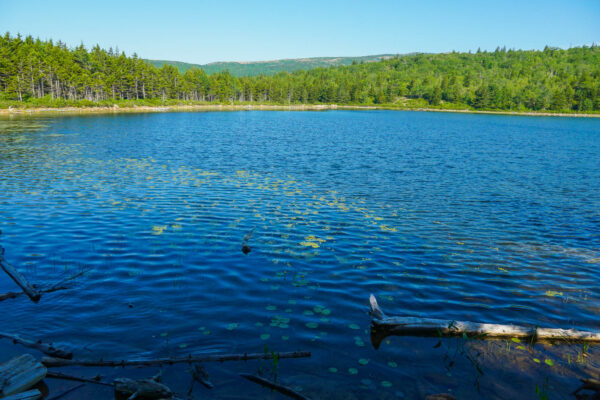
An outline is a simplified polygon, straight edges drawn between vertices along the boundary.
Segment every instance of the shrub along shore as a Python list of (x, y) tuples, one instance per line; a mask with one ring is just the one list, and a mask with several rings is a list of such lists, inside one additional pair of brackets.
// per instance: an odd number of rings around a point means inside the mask
[(25, 102), (0, 102), (0, 115), (7, 115), (58, 114), (62, 115), (69, 114), (135, 113), (152, 112), (236, 111), (253, 110), (278, 111), (309, 111), (332, 110), (387, 110), (440, 112), (509, 115), (540, 116), (576, 117), (591, 117), (600, 118), (600, 112), (594, 111), (584, 113), (570, 110), (560, 111), (518, 111), (496, 110), (477, 110), (470, 108), (447, 108), (442, 105), (438, 107), (425, 107), (417, 105), (393, 104), (369, 105), (305, 104), (270, 104), (240, 103), (226, 104), (188, 101), (186, 102), (168, 101), (163, 104), (154, 104), (150, 101), (117, 100), (112, 102), (108, 101), (88, 104), (84, 101), (66, 101), (59, 106)]

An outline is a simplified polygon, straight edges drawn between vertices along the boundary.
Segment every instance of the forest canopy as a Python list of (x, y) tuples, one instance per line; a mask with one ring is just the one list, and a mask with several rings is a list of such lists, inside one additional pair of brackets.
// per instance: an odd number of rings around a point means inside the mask
[(130, 57), (114, 49), (104, 50), (97, 45), (87, 50), (83, 44), (71, 49), (61, 42), (46, 41), (7, 33), (0, 37), (0, 101), (32, 102), (54, 104), (58, 101), (78, 101), (85, 105), (108, 101), (131, 100), (181, 101), (233, 103), (317, 104), (380, 105), (419, 105), (424, 107), (469, 108), (484, 110), (585, 111), (600, 111), (600, 46), (588, 46), (565, 49), (547, 47), (542, 50), (517, 50), (498, 48), (494, 52), (423, 54), (398, 56), (381, 61), (266, 75), (236, 77), (226, 71), (208, 75), (203, 69), (191, 68), (182, 74), (171, 64), (157, 68), (134, 54)]

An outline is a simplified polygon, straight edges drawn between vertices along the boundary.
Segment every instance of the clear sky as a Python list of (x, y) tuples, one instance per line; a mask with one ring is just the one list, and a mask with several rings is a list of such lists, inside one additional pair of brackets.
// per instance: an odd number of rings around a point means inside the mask
[(135, 51), (142, 58), (176, 60), (197, 63), (217, 61), (242, 61), (323, 56), (354, 56), (390, 53), (465, 51), (481, 49), (494, 50), (497, 46), (520, 49), (542, 49), (546, 44), (563, 48), (600, 43), (600, 0), (448, 0), (440, 1), (367, 0), (271, 1), (249, 0), (169, 0), (103, 0), (99, 1), (71, 0), (0, 0), (0, 31), (62, 41), (72, 46), (84, 43), (88, 48), (96, 44), (105, 48), (116, 47), (130, 55)]

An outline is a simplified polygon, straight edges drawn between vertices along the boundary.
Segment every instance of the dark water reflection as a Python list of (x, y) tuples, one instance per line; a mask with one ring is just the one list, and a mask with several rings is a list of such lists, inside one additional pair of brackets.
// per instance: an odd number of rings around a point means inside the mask
[[(250, 112), (143, 114), (0, 120), (0, 229), (9, 260), (23, 269), (32, 281), (49, 284), (81, 268), (93, 268), (74, 290), (48, 294), (37, 306), (21, 299), (0, 303), (1, 330), (25, 332), (71, 345), (86, 357), (186, 355), (190, 352), (261, 352), (265, 349), (314, 351), (311, 360), (280, 361), (279, 378), (315, 398), (416, 398), (449, 390), (460, 398), (536, 398), (536, 384), (562, 399), (577, 387), (577, 378), (599, 372), (598, 350), (593, 346), (577, 361), (582, 346), (536, 346), (534, 351), (513, 341), (467, 343), (451, 338), (435, 349), (436, 339), (389, 337), (376, 352), (369, 343), (368, 294), (375, 293), (388, 313), (438, 318), (600, 330), (600, 121), (589, 119), (494, 116), (374, 111), (354, 112)], [(209, 395), (215, 398), (275, 397), (236, 377), (238, 372), (255, 372), (261, 363), (207, 366), (217, 386)], [(189, 384), (184, 367), (170, 367), (164, 380), (182, 394)], [(240, 251), (243, 237), (254, 227), (248, 256)], [(0, 293), (14, 289), (10, 280), (0, 276)], [(99, 388), (86, 388), (86, 396), (106, 396)], [(143, 377), (153, 372), (133, 371)]]

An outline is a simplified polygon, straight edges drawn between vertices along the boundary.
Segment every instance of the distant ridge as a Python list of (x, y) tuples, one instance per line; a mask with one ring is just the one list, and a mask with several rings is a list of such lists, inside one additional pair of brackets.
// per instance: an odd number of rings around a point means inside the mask
[(355, 62), (373, 62), (391, 58), (396, 55), (390, 54), (375, 55), (354, 57), (319, 57), (309, 58), (287, 59), (263, 61), (237, 62), (215, 62), (203, 65), (176, 61), (162, 60), (145, 60), (159, 68), (166, 64), (175, 66), (182, 73), (193, 67), (202, 68), (208, 74), (229, 70), (230, 73), (235, 76), (254, 76), (262, 74), (266, 75), (270, 75), (282, 72), (291, 72), (301, 70), (307, 70), (322, 67), (349, 65)]

